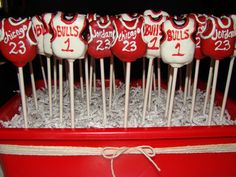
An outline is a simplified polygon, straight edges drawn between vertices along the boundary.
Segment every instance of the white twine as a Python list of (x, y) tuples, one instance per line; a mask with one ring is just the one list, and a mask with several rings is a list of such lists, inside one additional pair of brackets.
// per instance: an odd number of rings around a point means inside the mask
[(111, 167), (112, 177), (116, 177), (114, 170), (114, 160), (121, 155), (126, 154), (141, 154), (145, 156), (153, 165), (157, 170), (157, 171), (161, 171), (157, 164), (151, 159), (158, 154), (182, 154), (205, 153), (223, 153), (236, 152), (236, 143), (229, 143), (227, 144), (221, 144), (201, 145), (179, 146), (173, 147), (169, 147), (155, 148), (146, 145), (133, 147), (86, 147), (64, 146), (38, 146), (22, 145), (18, 145), (0, 144), (0, 154), (19, 155), (25, 155), (48, 156), (85, 156), (89, 155), (93, 156), (98, 155), (111, 160)]

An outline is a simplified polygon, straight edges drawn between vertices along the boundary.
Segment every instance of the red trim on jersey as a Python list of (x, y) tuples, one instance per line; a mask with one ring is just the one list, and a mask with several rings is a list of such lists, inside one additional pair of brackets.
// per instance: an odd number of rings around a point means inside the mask
[[(53, 19), (55, 17), (52, 17), (50, 21), (50, 26), (53, 32), (52, 33), (51, 43), (54, 41), (57, 36), (56, 29), (54, 28)], [(46, 33), (45, 32), (45, 34), (46, 34)]]
[[(187, 26), (189, 22), (189, 18), (184, 18), (180, 20), (177, 20), (173, 18), (171, 18), (169, 19), (173, 27), (177, 29), (181, 29)], [(178, 21), (184, 21), (184, 24), (179, 25), (175, 22)]]
[(87, 26), (87, 21), (85, 17), (84, 23), (81, 29), (81, 31), (79, 35), (79, 39), (85, 44), (89, 44), (88, 43), (86, 39), (83, 39), (82, 34), (84, 30), (85, 30)]
[(63, 13), (62, 12), (60, 17), (62, 22), (64, 22), (66, 24), (71, 24), (77, 19), (78, 15), (78, 14), (73, 15), (75, 16), (71, 16), (73, 18), (69, 19), (66, 19), (66, 17), (71, 17), (69, 16), (67, 16)]

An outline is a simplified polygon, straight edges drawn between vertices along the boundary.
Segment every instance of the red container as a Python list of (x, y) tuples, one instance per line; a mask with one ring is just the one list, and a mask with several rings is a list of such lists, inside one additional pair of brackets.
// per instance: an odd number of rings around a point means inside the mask
[[(129, 128), (125, 129), (121, 128), (91, 129), (17, 129), (0, 128), (0, 144), (22, 145), (31, 146), (45, 146), (90, 147), (136, 147), (146, 145), (156, 148), (187, 146), (236, 143), (236, 126), (204, 126), (200, 127), (145, 128)], [(236, 169), (235, 165), (236, 159), (236, 152), (231, 152), (217, 153), (212, 152), (208, 153), (192, 153), (156, 154), (152, 159), (162, 171), (158, 171), (150, 161), (142, 154), (122, 154), (113, 160), (113, 167), (116, 177), (168, 177), (179, 176), (183, 177), (218, 176), (236, 176)], [(105, 158), (101, 155), (68, 155), (64, 156), (42, 155), (17, 155), (1, 154), (0, 159), (5, 177), (104, 177), (112, 177), (111, 160)], [(9, 102), (0, 110), (2, 119), (8, 119), (16, 111), (20, 101), (19, 95), (9, 100)], [(236, 103), (229, 98), (227, 108), (232, 117), (236, 117), (236, 110), (235, 112)], [(220, 103), (222, 99), (222, 94), (218, 92), (216, 96), (216, 102)]]

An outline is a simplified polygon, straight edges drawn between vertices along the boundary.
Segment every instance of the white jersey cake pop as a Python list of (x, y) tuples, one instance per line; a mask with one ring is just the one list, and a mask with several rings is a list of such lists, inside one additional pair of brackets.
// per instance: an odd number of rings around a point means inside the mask
[(37, 15), (33, 17), (32, 18), (32, 25), (35, 36), (36, 37), (37, 43), (38, 54), (43, 55), (44, 55), (44, 41), (43, 37), (44, 29), (44, 25), (42, 19), (42, 17), (38, 15)]
[(153, 17), (151, 15), (145, 16), (144, 17), (144, 35), (143, 33), (144, 39), (147, 43), (148, 44), (146, 53), (146, 57), (150, 58), (150, 57), (154, 58), (156, 57), (160, 57), (160, 40), (162, 36), (161, 31), (161, 25), (165, 20), (166, 22), (166, 17), (161, 15), (160, 16), (156, 18), (157, 17)]
[(82, 33), (85, 29), (86, 25), (86, 20), (85, 16), (78, 14), (71, 16), (67, 16), (63, 13), (59, 13), (52, 19), (51, 26), (53, 31), (52, 46), (53, 51), (56, 56), (60, 58), (73, 59), (79, 59), (84, 58), (86, 53), (87, 47), (87, 42), (83, 38)]
[(171, 65), (173, 67), (181, 67), (189, 63), (193, 60), (195, 48), (195, 42), (193, 38), (193, 35), (196, 31), (196, 23), (193, 18), (186, 17), (185, 19), (177, 20), (171, 18), (165, 21), (162, 26), (163, 38), (161, 41), (161, 57), (164, 62)]
[(50, 26), (50, 23), (54, 15), (51, 13), (46, 13), (42, 15), (42, 19), (44, 24), (44, 39), (43, 37), (44, 41), (44, 54), (48, 57), (52, 56), (53, 54), (51, 43), (52, 34), (52, 30)]

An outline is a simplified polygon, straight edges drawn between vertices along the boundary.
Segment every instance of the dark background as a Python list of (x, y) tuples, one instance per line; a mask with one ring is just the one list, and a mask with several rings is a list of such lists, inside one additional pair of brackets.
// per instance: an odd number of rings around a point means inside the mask
[[(163, 10), (167, 12), (171, 15), (180, 15), (186, 13), (191, 13), (193, 12), (198, 13), (213, 14), (217, 16), (223, 15), (234, 14), (236, 13), (236, 0), (218, 0), (220, 1), (214, 0), (210, 1), (204, 0), (178, 0), (174, 1), (168, 0), (118, 0), (120, 1), (112, 0), (108, 1), (84, 0), (66, 0), (62, 1), (56, 0), (5, 0), (4, 6), (1, 10), (0, 14), (2, 18), (11, 16), (16, 17), (23, 17), (32, 16), (36, 14), (41, 14), (45, 12), (54, 12), (58, 11), (71, 12), (78, 12), (83, 14), (96, 12), (97, 14), (104, 15), (113, 15), (126, 12), (130, 13), (135, 12), (141, 13), (148, 8), (156, 11)], [(18, 89), (18, 85), (16, 73), (16, 67), (12, 64), (8, 62), (1, 56), (0, 60), (5, 62), (5, 64), (0, 65), (0, 79), (1, 83), (0, 92), (0, 105), (4, 104), (7, 100), (15, 94), (14, 91)], [(229, 58), (227, 58), (220, 62), (218, 81), (217, 86), (219, 90), (224, 90), (224, 88), (228, 70)], [(136, 79), (141, 79), (142, 73), (141, 71), (142, 67), (142, 60), (139, 59), (132, 64), (132, 69), (131, 78)], [(199, 76), (201, 80), (206, 81), (207, 80), (210, 58), (205, 58), (200, 65), (200, 74)], [(235, 94), (236, 86), (235, 82), (236, 70), (234, 66), (231, 82), (231, 87), (229, 92), (229, 96), (236, 100), (236, 92)], [(122, 65), (120, 61), (116, 59), (115, 61), (117, 78), (122, 79), (124, 78)], [(38, 56), (33, 62), (34, 66), (36, 80), (42, 79), (40, 70)], [(25, 82), (28, 86), (30, 80), (29, 75), (29, 69), (27, 65), (24, 69), (25, 73)], [(167, 74), (166, 75), (167, 68), (166, 64), (162, 63), (162, 76), (165, 81)], [(75, 63), (75, 79), (78, 79), (78, 65)], [(110, 63), (105, 61), (105, 68), (107, 72)], [(98, 78), (99, 76), (99, 62), (97, 62), (97, 66)], [(106, 73), (106, 78), (110, 78), (108, 76), (109, 72)], [(183, 72), (186, 70), (183, 67)], [(44, 61), (46, 65), (45, 59)]]

